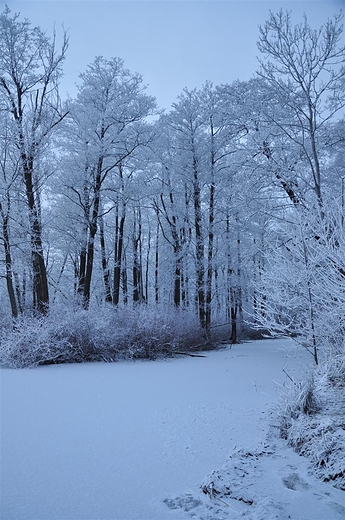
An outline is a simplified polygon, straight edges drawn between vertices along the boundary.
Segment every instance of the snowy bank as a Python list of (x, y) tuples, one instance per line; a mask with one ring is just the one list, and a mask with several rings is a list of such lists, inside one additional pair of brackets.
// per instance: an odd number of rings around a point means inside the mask
[(331, 481), (334, 485), (345, 492), (345, 353), (339, 353), (331, 355), (305, 382), (290, 384), (290, 390), (286, 394), (280, 422), (280, 434), (297, 452), (308, 457), (316, 474), (325, 482)]

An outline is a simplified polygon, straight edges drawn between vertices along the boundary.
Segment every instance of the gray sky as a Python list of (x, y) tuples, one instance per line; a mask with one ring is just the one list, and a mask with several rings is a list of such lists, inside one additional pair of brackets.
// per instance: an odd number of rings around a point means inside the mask
[(50, 35), (55, 24), (58, 35), (61, 31), (62, 23), (69, 33), (70, 43), (65, 68), (65, 76), (62, 82), (62, 98), (67, 91), (72, 97), (76, 94), (75, 86), (80, 72), (84, 71), (98, 54), (107, 58), (118, 56), (124, 60), (126, 68), (142, 74), (149, 94), (156, 96), (159, 106), (168, 109), (185, 86), (189, 88), (199, 87), (208, 79), (215, 84), (229, 83), (236, 79), (247, 80), (253, 75), (257, 67), (257, 52), (258, 25), (264, 23), (270, 10), (277, 12), (281, 7), (292, 11), (293, 20), (298, 22), (305, 11), (311, 24), (316, 27), (345, 7), (345, 0), (183, 0), (157, 0), (153, 1), (139, 0), (67, 0), (15, 1), (7, 0), (7, 2), (0, 1), (1, 11), (6, 3), (13, 12), (19, 12)]

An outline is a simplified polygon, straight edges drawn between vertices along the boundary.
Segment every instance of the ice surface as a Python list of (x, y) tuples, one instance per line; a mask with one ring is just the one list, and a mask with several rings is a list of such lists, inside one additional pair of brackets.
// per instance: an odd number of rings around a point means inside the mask
[[(205, 358), (184, 358), (154, 361), (45, 366), (35, 369), (1, 370), (1, 513), (0, 520), (161, 520), (191, 518), (239, 518), (241, 508), (236, 511), (218, 501), (216, 514), (209, 498), (199, 488), (205, 477), (224, 465), (229, 454), (241, 448), (249, 450), (266, 441), (271, 418), (269, 409), (277, 400), (277, 385), (285, 379), (283, 368), (294, 378), (312, 365), (312, 358), (303, 350), (297, 349), (289, 340), (263, 340), (207, 353)], [(285, 493), (282, 507), (301, 493), (308, 497), (303, 515), (293, 520), (313, 520), (311, 487), (304, 469), (301, 475), (296, 466), (296, 455), (291, 449), (282, 447), (287, 469), (279, 478)], [(265, 480), (274, 484), (278, 478), (274, 471), (274, 456), (266, 459)], [(337, 494), (328, 510), (334, 515), (322, 520), (336, 520), (343, 517)], [(173, 505), (177, 499), (185, 503), (182, 507)], [(314, 499), (314, 507), (319, 508), (319, 501)]]

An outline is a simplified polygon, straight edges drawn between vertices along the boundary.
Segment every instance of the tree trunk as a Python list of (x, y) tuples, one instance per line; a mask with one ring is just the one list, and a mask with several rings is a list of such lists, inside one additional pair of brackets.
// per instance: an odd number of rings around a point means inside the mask
[(181, 259), (180, 255), (179, 248), (175, 246), (174, 249), (175, 266), (174, 273), (174, 292), (173, 297), (175, 307), (179, 307), (181, 302)]
[(147, 241), (148, 243), (146, 255), (145, 278), (145, 291), (144, 295), (146, 303), (148, 303), (149, 299), (149, 270), (150, 260), (151, 240), (151, 233), (150, 229), (148, 233), (148, 237)]
[(213, 267), (213, 254), (214, 232), (214, 217), (215, 195), (215, 181), (214, 177), (215, 163), (214, 140), (214, 133), (213, 120), (211, 116), (210, 120), (211, 144), (211, 161), (210, 178), (211, 180), (209, 196), (209, 211), (208, 234), (208, 244), (207, 267), (206, 290), (206, 308), (205, 323), (206, 331), (209, 333), (211, 325), (212, 301), (212, 289)]
[(143, 285), (142, 278), (141, 246), (141, 213), (139, 208), (137, 216), (136, 210), (134, 213), (134, 223), (132, 240), (133, 244), (133, 265), (132, 269), (133, 279), (133, 302), (137, 303), (143, 301), (143, 296), (142, 289)]
[(196, 293), (198, 313), (200, 326), (204, 329), (206, 328), (205, 309), (204, 271), (204, 246), (202, 232), (202, 222), (201, 201), (200, 188), (198, 174), (198, 166), (196, 157), (194, 154), (193, 161), (193, 193), (194, 213), (194, 217), (196, 244)]
[(68, 257), (68, 253), (66, 253), (64, 257), (62, 265), (55, 285), (53, 299), (53, 304), (54, 302), (58, 291), (62, 292), (59, 288), (60, 283), (65, 269)]
[(233, 273), (231, 253), (230, 240), (230, 218), (229, 213), (227, 213), (226, 220), (226, 241), (227, 253), (226, 276), (226, 316), (231, 326), (231, 337), (232, 335), (233, 306), (232, 289), (232, 277)]
[(94, 252), (94, 247), (95, 237), (97, 232), (101, 193), (102, 175), (103, 158), (101, 156), (98, 161), (94, 190), (94, 195), (91, 219), (89, 225), (89, 235), (87, 247), (87, 253), (83, 299), (83, 308), (89, 309), (92, 274), (93, 270)]
[(237, 342), (237, 305), (235, 302), (231, 307), (231, 336), (230, 340), (231, 344), (236, 344)]
[(239, 327), (238, 327), (240, 334), (243, 333), (243, 303), (242, 274), (242, 262), (241, 245), (240, 228), (238, 216), (236, 217), (237, 229), (237, 272), (236, 295), (236, 299), (238, 315), (237, 316), (237, 320)]
[(23, 278), (22, 289), (21, 291), (19, 277), (17, 272), (13, 270), (13, 276), (17, 301), (19, 313), (23, 314), (25, 307), (25, 286), (26, 274), (24, 269), (23, 274)]
[(123, 300), (124, 304), (127, 305), (128, 303), (128, 288), (127, 269), (127, 264), (125, 250), (123, 254), (122, 267), (122, 274), (121, 272), (122, 278)]
[(42, 244), (42, 231), (37, 202), (35, 199), (33, 181), (33, 158), (28, 158), (23, 151), (21, 155), (25, 184), (26, 194), (29, 210), (30, 237), (31, 241), (32, 266), (33, 272), (33, 292), (34, 308), (44, 315), (48, 312), (49, 304), (49, 297), (47, 276)]
[(86, 269), (87, 253), (87, 239), (85, 244), (82, 248), (80, 253), (79, 264), (79, 268), (77, 272), (77, 277), (78, 281), (77, 288), (77, 292), (82, 295), (84, 294), (85, 280)]
[(11, 306), (12, 318), (15, 319), (18, 317), (18, 309), (13, 282), (12, 261), (10, 242), (9, 235), (8, 218), (9, 220), (8, 214), (4, 215), (3, 208), (0, 202), (0, 210), (2, 217), (3, 240), (5, 252), (6, 284)]
[(158, 304), (159, 302), (159, 223), (158, 214), (157, 217), (156, 235), (155, 252), (155, 270), (154, 281), (155, 299), (155, 303)]
[[(83, 210), (83, 221), (81, 242), (81, 246), (79, 262), (79, 268), (77, 274), (77, 291), (79, 295), (83, 298), (85, 283), (86, 268), (87, 258), (87, 251), (88, 237), (90, 218), (90, 209), (89, 190), (86, 182), (84, 180), (83, 195), (83, 202), (82, 206)], [(85, 169), (85, 177), (89, 170), (89, 166), (90, 165), (86, 164)]]
[(115, 305), (119, 305), (120, 289), (120, 283), (122, 267), (123, 249), (124, 234), (125, 216), (125, 205), (122, 206), (122, 213), (119, 221), (118, 213), (116, 216), (115, 244), (114, 259), (114, 269), (113, 292), (113, 302)]
[(103, 278), (105, 290), (105, 301), (108, 303), (112, 303), (112, 299), (110, 281), (110, 274), (108, 266), (108, 262), (106, 256), (105, 238), (103, 217), (101, 215), (99, 218), (100, 227), (99, 225), (100, 231), (100, 242), (101, 250), (102, 266)]

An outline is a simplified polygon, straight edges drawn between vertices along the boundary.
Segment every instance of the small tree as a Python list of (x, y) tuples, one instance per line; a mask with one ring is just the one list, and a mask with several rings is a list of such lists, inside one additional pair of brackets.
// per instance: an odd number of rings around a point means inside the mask
[(258, 300), (261, 310), (255, 317), (257, 327), (269, 331), (274, 334), (288, 335), (294, 338), (311, 352), (317, 365), (318, 362), (318, 337), (315, 301), (315, 278), (312, 273), (315, 266), (315, 257), (310, 258), (304, 226), (303, 222), (297, 222), (293, 228), (295, 232), (291, 233), (291, 225), (287, 226), (276, 237), (272, 236), (271, 243), (271, 250), (266, 252), (265, 257), (266, 261), (265, 268), (260, 281), (260, 285), (257, 289), (259, 295)]

